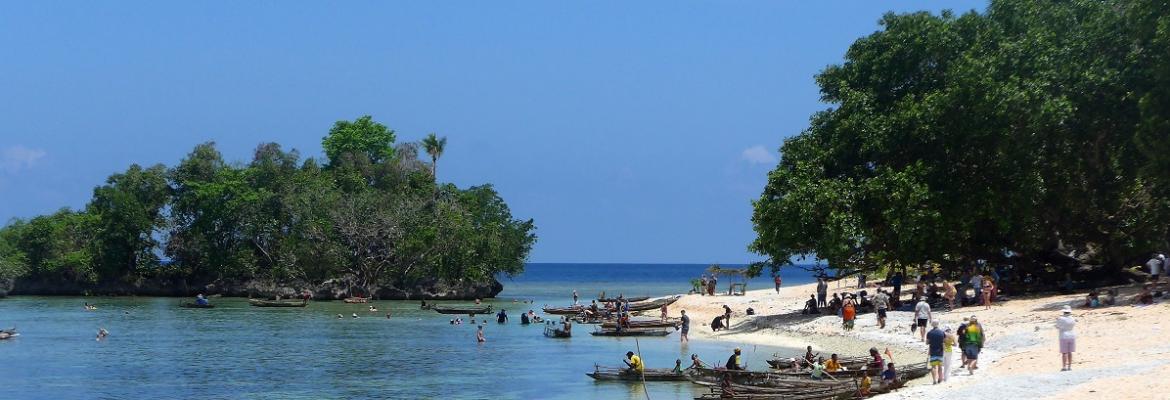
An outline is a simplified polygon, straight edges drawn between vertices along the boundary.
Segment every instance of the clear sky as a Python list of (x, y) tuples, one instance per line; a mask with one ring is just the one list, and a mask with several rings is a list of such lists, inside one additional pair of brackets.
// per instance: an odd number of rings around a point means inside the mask
[(411, 2), (233, 2), (81, 2), (10, 2), (0, 10), (0, 221), (49, 213), (61, 207), (84, 207), (95, 185), (133, 163), (174, 165), (199, 142), (216, 141), (227, 159), (246, 163), (257, 143), (274, 141), (320, 158), (320, 141), (334, 121), (369, 114), (398, 132), (400, 140), (416, 140), (433, 131), (450, 139), (439, 168), (440, 178), (464, 186), (493, 182), (518, 217), (535, 218), (539, 237), (530, 262), (747, 262), (759, 259), (745, 249), (753, 237), (750, 201), (760, 193), (784, 138), (803, 131), (812, 113), (823, 108), (812, 76), (827, 65), (841, 62), (849, 43), (878, 29), (877, 20), (885, 12), (985, 9), (985, 1), (829, 1)]

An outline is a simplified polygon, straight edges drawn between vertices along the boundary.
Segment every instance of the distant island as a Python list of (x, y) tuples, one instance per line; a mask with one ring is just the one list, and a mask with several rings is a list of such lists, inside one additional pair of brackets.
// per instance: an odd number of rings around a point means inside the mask
[(200, 293), (239, 296), (291, 296), (309, 292), (321, 300), (357, 296), (391, 299), (473, 298), (492, 297), (503, 289), (496, 276), (519, 274), (536, 239), (534, 221), (513, 218), (507, 205), (490, 184), (463, 189), (436, 181), (437, 166), (447, 140), (432, 133), (420, 142), (396, 143), (396, 132), (366, 116), (350, 121), (338, 121), (323, 139), (324, 159), (302, 158), (296, 150), (285, 151), (276, 143), (259, 144), (249, 164), (226, 162), (212, 141), (198, 145), (174, 167), (132, 165), (94, 189), (91, 201), (81, 210), (62, 209), (50, 215), (9, 221), (0, 231), (0, 294), (185, 296)]

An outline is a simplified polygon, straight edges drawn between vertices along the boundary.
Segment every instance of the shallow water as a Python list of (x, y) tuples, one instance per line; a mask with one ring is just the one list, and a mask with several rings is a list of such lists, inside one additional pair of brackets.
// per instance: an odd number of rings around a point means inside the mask
[[(626, 351), (640, 349), (648, 367), (673, 367), (673, 360), (697, 353), (708, 362), (725, 360), (736, 343), (700, 341), (680, 346), (677, 333), (661, 338), (603, 338), (587, 335), (592, 326), (576, 325), (573, 339), (545, 339), (540, 325), (523, 326), (518, 323), (519, 312), (545, 303), (568, 304), (574, 287), (588, 300), (604, 287), (631, 295), (662, 295), (686, 290), (687, 281), (675, 282), (685, 271), (703, 266), (530, 265), (526, 275), (506, 282), (501, 298), (486, 302), (508, 310), (514, 321), (501, 326), (487, 315), (486, 344), (475, 343), (475, 324), (449, 325), (450, 316), (419, 310), (415, 301), (377, 301), (378, 313), (365, 312), (368, 305), (313, 301), (306, 309), (254, 308), (243, 299), (213, 299), (216, 309), (182, 309), (174, 298), (102, 298), (21, 296), (0, 300), (0, 327), (17, 326), (22, 336), (0, 343), (0, 358), (6, 370), (0, 377), (0, 397), (16, 399), (124, 399), (128, 398), (273, 399), (370, 398), (619, 398), (645, 399), (644, 389), (655, 399), (689, 398), (704, 391), (688, 383), (650, 383), (646, 386), (596, 382), (584, 375), (595, 363), (617, 366)], [(744, 345), (744, 358), (753, 369), (763, 368), (766, 356), (776, 351), (793, 354), (797, 350)], [(93, 337), (100, 326), (112, 333), (108, 339), (98, 342)], [(532, 306), (513, 303), (512, 298), (534, 299)], [(84, 301), (98, 304), (97, 311), (83, 311)]]

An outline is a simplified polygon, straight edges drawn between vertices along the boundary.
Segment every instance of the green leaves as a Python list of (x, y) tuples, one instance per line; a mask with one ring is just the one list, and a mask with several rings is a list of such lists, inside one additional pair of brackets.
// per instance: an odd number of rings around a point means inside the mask
[[(809, 129), (784, 143), (781, 161), (755, 205), (754, 221), (758, 237), (749, 248), (782, 263), (795, 255), (814, 253), (834, 265), (875, 269), (885, 264), (920, 265), (930, 260), (959, 265), (975, 259), (1002, 259), (1005, 249), (1024, 255), (1028, 261), (1075, 253), (1085, 263), (1128, 265), (1158, 246), (1166, 246), (1170, 168), (1166, 168), (1170, 107), (1150, 107), (1170, 98), (1170, 51), (1150, 53), (1149, 48), (1166, 49), (1167, 5), (1163, 2), (1073, 2), (994, 1), (984, 14), (888, 14), (882, 18), (883, 30), (856, 41), (847, 52), (844, 64), (828, 67), (816, 77), (824, 99), (835, 106), (812, 117)], [(1139, 144), (1160, 150), (1143, 151)]]

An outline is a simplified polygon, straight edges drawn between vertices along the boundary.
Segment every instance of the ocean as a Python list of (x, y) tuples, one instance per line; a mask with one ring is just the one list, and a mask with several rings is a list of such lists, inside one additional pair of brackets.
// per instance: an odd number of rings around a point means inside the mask
[[(725, 360), (736, 343), (695, 340), (686, 345), (679, 344), (677, 332), (663, 338), (609, 338), (589, 336), (592, 325), (575, 325), (572, 339), (544, 338), (542, 325), (520, 326), (519, 313), (545, 305), (569, 305), (574, 288), (585, 303), (604, 290), (607, 295), (658, 296), (689, 291), (689, 281), (703, 272), (703, 264), (531, 264), (521, 276), (503, 280), (505, 291), (485, 303), (507, 310), (513, 321), (502, 325), (483, 315), (487, 343), (476, 344), (474, 324), (450, 325), (451, 316), (419, 309), (417, 301), (374, 301), (379, 313), (366, 312), (368, 304), (314, 302), (304, 309), (255, 308), (242, 299), (217, 297), (215, 309), (184, 309), (176, 306), (183, 299), (147, 297), (60, 297), (18, 296), (0, 300), (0, 327), (16, 327), (22, 336), (0, 342), (0, 359), (6, 367), (0, 377), (0, 391), (5, 399), (401, 399), (430, 398), (483, 399), (646, 399), (684, 399), (703, 393), (706, 389), (684, 382), (650, 382), (646, 386), (594, 381), (585, 375), (595, 364), (619, 366), (626, 351), (640, 351), (649, 368), (668, 368), (695, 353), (708, 362)], [(798, 349), (746, 345), (743, 356), (751, 369), (764, 369), (764, 360), (774, 352), (796, 354)], [(812, 281), (806, 272), (790, 268), (782, 275), (787, 285)], [(748, 280), (748, 289), (771, 288), (770, 276)], [(100, 342), (93, 338), (100, 327), (108, 330), (111, 336)], [(97, 311), (84, 311), (83, 302), (97, 304)], [(727, 279), (720, 279), (720, 290), (726, 290)]]

